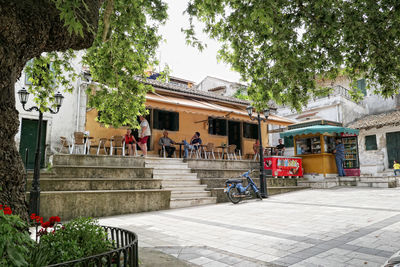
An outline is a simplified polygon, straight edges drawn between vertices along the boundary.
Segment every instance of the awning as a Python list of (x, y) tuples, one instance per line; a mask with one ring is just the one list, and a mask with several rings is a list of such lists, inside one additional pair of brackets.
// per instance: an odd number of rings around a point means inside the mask
[[(206, 114), (213, 115), (208, 111), (217, 111), (227, 113), (231, 113), (242, 116), (248, 118), (248, 114), (244, 106), (243, 108), (237, 107), (238, 108), (224, 106), (214, 102), (188, 98), (183, 98), (171, 96), (162, 95), (155, 93), (149, 93), (146, 95), (146, 99), (152, 101), (162, 103), (171, 104), (171, 110), (174, 110), (174, 106), (181, 106), (188, 107), (192, 109), (205, 110)], [(268, 118), (268, 121), (277, 123), (278, 124), (282, 123), (284, 125), (292, 124), (293, 122), (292, 120), (282, 117), (274, 115), (270, 115)], [(147, 103), (146, 106), (154, 108), (158, 106)]]
[(312, 126), (295, 129), (280, 133), (280, 137), (287, 137), (300, 135), (311, 134), (315, 134), (319, 133), (320, 134), (331, 133), (335, 133), (342, 134), (340, 133), (353, 134), (358, 135), (359, 131), (355, 129), (342, 127), (327, 125), (314, 125)]

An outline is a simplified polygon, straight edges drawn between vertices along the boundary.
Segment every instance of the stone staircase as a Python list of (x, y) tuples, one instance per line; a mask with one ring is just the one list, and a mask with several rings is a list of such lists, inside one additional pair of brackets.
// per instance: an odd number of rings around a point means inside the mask
[[(223, 190), (226, 180), (234, 178), (239, 179), (242, 174), (250, 169), (259, 168), (259, 163), (254, 161), (246, 160), (209, 160), (187, 159), (188, 165), (193, 173), (197, 173), (198, 178), (200, 178), (202, 184), (206, 185), (212, 196), (217, 197), (217, 202), (225, 202), (229, 201)], [(268, 195), (271, 195), (290, 192), (310, 188), (307, 185), (303, 186), (296, 182), (300, 179), (292, 178), (267, 178), (267, 185)], [(259, 171), (255, 171), (251, 176), (259, 188)], [(247, 183), (244, 178), (244, 183), (246, 186)]]
[[(143, 158), (112, 156), (80, 155), (69, 155), (57, 154), (52, 156), (52, 171), (41, 171), (40, 184), (41, 189), (40, 210), (40, 215), (46, 218), (58, 215), (64, 220), (68, 220), (80, 216), (100, 217), (155, 210), (168, 209), (171, 195), (170, 191), (161, 189), (163, 181), (153, 178), (153, 169), (145, 166), (145, 162)], [(28, 193), (31, 187), (33, 175), (31, 171), (28, 175)], [(29, 199), (29, 192), (26, 197)]]
[(200, 179), (197, 178), (197, 173), (193, 173), (186, 162), (185, 164), (182, 159), (174, 158), (145, 158), (145, 167), (153, 169), (153, 179), (162, 179), (162, 188), (171, 191), (171, 195), (170, 208), (176, 208), (216, 203), (216, 197), (212, 197), (210, 192), (205, 190), (207, 186), (206, 185), (202, 185)]

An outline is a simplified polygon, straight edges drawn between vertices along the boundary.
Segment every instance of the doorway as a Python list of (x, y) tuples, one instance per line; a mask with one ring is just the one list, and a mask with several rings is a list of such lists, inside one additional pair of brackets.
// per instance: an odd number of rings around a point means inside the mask
[[(21, 127), (21, 131), (20, 144), (19, 150), (22, 160), (25, 165), (25, 157), (26, 149), (28, 149), (28, 157), (26, 169), (33, 169), (34, 167), (35, 156), (37, 137), (37, 133), (39, 122), (38, 120), (26, 119), (22, 119)], [(42, 134), (40, 144), (41, 142), (41, 152), (40, 167), (43, 168), (45, 167), (45, 147), (46, 141), (47, 121), (42, 120)]]
[(386, 142), (388, 158), (389, 164), (388, 163), (389, 168), (393, 168), (393, 161), (395, 160), (400, 161), (400, 132), (389, 132), (391, 133), (386, 133)]
[(241, 150), (241, 130), (240, 132), (241, 127), (239, 126), (241, 126), (240, 122), (232, 121), (228, 121), (228, 143), (229, 145), (233, 144), (236, 145), (236, 149)]

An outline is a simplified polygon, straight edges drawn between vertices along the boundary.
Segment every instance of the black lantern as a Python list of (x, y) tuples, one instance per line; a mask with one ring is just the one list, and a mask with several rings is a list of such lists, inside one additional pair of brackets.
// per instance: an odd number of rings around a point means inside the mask
[(22, 105), (24, 106), (27, 102), (29, 98), (29, 93), (24, 87), (18, 91), (19, 99)]
[(55, 95), (55, 101), (57, 108), (60, 108), (62, 104), (64, 97), (60, 92), (57, 92)]

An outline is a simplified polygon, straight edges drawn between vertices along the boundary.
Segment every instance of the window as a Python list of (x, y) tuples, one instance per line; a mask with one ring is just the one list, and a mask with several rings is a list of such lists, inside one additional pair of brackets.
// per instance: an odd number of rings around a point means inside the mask
[(365, 79), (361, 79), (357, 81), (357, 89), (361, 91), (365, 97), (367, 95), (366, 86), (366, 81)]
[(365, 142), (366, 150), (377, 150), (377, 148), (376, 135), (368, 135), (370, 136), (365, 136)]
[(291, 137), (284, 137), (284, 143), (285, 147), (293, 147), (294, 145), (293, 140), (293, 136), (289, 136)]
[(153, 112), (153, 128), (155, 129), (164, 130), (175, 131), (179, 131), (179, 113), (160, 110), (155, 109)]
[(222, 119), (216, 119), (209, 117), (208, 120), (208, 133), (212, 135), (218, 135), (225, 136), (227, 135), (226, 126), (227, 125), (226, 120)]
[(245, 138), (258, 139), (258, 126), (257, 124), (243, 123), (243, 134)]

